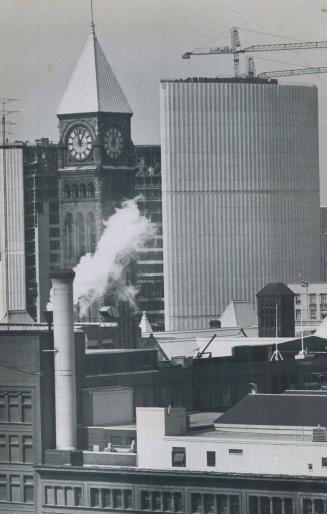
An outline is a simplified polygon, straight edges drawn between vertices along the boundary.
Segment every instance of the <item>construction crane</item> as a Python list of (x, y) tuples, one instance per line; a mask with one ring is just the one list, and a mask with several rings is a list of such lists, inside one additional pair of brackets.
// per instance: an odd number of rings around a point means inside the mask
[[(309, 68), (292, 69), (286, 70), (279, 70), (273, 71), (263, 72), (257, 75), (257, 77), (262, 78), (268, 79), (269, 78), (274, 78), (287, 76), (291, 76), (307, 74), (312, 74), (327, 73), (327, 67), (313, 67)], [(247, 76), (251, 76), (251, 72), (249, 72)]]
[(210, 48), (201, 48), (193, 50), (194, 51), (184, 53), (182, 57), (184, 59), (190, 59), (191, 56), (196, 56), (224, 54), (232, 54), (234, 63), (234, 77), (239, 77), (240, 73), (239, 54), (272, 51), (292, 50), (311, 49), (327, 48), (327, 41), (321, 41), (313, 42), (309, 41), (286, 43), (252, 45), (245, 48), (241, 48), (241, 45), (237, 26), (231, 29), (231, 46), (227, 46)]

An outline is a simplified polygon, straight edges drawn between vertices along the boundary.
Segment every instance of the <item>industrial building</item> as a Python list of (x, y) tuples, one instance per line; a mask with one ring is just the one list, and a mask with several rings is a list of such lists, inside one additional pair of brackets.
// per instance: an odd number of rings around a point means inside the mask
[(209, 320), (219, 317), (231, 300), (247, 300), (255, 307), (255, 295), (267, 282), (295, 283), (301, 269), (308, 282), (320, 282), (318, 133), (317, 90), (315, 86), (281, 85), (275, 80), (240, 78), (221, 79), (193, 78), (182, 80), (162, 80), (160, 86), (161, 121), (163, 232), (165, 299), (165, 328), (171, 330), (209, 327)]

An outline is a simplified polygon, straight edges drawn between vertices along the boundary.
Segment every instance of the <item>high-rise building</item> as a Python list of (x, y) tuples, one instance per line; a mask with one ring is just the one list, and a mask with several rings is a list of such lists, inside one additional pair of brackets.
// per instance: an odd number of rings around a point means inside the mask
[(320, 220), (321, 224), (320, 227), (321, 249), (321, 279), (323, 282), (327, 282), (327, 206), (320, 207)]
[(161, 108), (162, 188), (163, 214), (163, 236), (165, 295), (165, 330), (205, 327), (220, 314), (231, 300), (248, 300), (255, 307), (255, 295), (267, 282), (295, 282), (301, 269), (308, 281), (319, 281), (320, 273), (319, 226), (319, 183), (317, 91), (315, 86), (279, 85), (276, 80), (250, 79), (195, 79), (162, 81), (160, 86)]
[(137, 273), (137, 280), (140, 290), (137, 299), (138, 306), (141, 311), (146, 311), (149, 320), (153, 327), (160, 330), (164, 330), (164, 304), (163, 261), (162, 238), (162, 209), (161, 186), (161, 158), (159, 145), (139, 145), (135, 147), (136, 166), (135, 181), (135, 188), (136, 192), (139, 196), (138, 203), (141, 212), (156, 225), (156, 233), (154, 237), (148, 241), (145, 248), (139, 253), (136, 267)]
[(0, 149), (1, 191), (1, 224), (0, 228), (1, 248), (0, 275), (1, 286), (0, 309), (0, 318), (4, 322), (29, 322), (42, 320), (42, 314), (49, 297), (50, 280), (49, 275), (52, 266), (58, 265), (60, 254), (57, 172), (57, 145), (50, 143), (48, 139), (41, 139), (32, 144), (23, 143), (7, 144)]

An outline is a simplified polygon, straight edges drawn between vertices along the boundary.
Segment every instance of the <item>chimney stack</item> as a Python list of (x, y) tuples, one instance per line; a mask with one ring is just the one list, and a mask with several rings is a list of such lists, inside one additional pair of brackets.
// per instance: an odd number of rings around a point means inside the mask
[(56, 449), (67, 450), (76, 449), (77, 432), (76, 417), (76, 396), (75, 363), (74, 326), (73, 299), (73, 282), (75, 274), (71, 269), (58, 269), (51, 273), (52, 291), (53, 317), (53, 325), (55, 356), (54, 360), (55, 366), (55, 395), (56, 417)]

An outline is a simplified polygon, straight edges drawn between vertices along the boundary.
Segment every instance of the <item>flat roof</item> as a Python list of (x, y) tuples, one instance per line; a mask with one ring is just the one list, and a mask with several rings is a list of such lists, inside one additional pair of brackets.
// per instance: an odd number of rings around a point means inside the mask
[(169, 82), (174, 83), (240, 83), (257, 84), (261, 84), (278, 85), (277, 79), (268, 79), (256, 77), (250, 78), (252, 77), (187, 77), (189, 78), (169, 79), (161, 79), (160, 83), (165, 83)]

